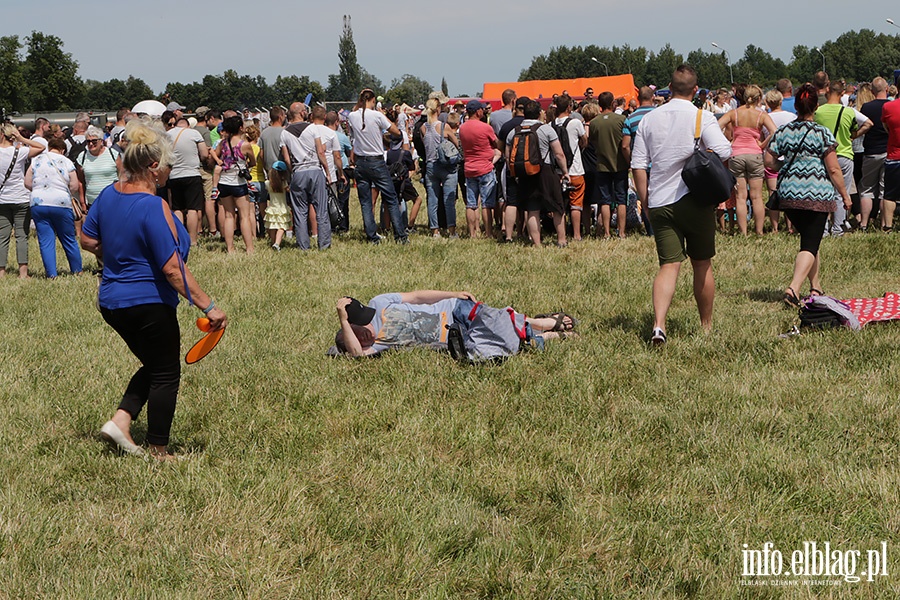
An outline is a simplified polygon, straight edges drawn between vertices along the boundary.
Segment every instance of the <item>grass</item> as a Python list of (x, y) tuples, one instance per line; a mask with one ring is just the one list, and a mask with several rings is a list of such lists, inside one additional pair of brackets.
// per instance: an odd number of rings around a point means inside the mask
[[(668, 348), (650, 349), (650, 282), (657, 268), (652, 240), (641, 238), (538, 249), (473, 240), (442, 241), (414, 235), (410, 246), (363, 244), (356, 210), (353, 233), (325, 253), (261, 250), (254, 256), (225, 256), (219, 243), (206, 243), (188, 262), (202, 284), (230, 316), (229, 332), (214, 353), (197, 365), (185, 366), (171, 444), (189, 459), (177, 465), (158, 465), (114, 454), (98, 438), (99, 428), (112, 413), (137, 362), (92, 306), (97, 284), (93, 277), (1, 281), (0, 446), (7, 448), (0, 466), (0, 598), (671, 598), (828, 597), (897, 598), (896, 561), (875, 582), (786, 589), (741, 586), (742, 543), (758, 549), (768, 540), (787, 555), (809, 540), (865, 551), (887, 540), (890, 561), (899, 539), (897, 369), (900, 328), (895, 324), (872, 325), (860, 332), (830, 331), (778, 339), (798, 318), (779, 304), (799, 241), (790, 235), (717, 238), (715, 331), (702, 335), (690, 291), (690, 268), (683, 270), (670, 318)], [(364, 299), (383, 292), (420, 288), (467, 289), (491, 305), (513, 305), (528, 313), (564, 308), (580, 318), (583, 336), (494, 366), (460, 367), (445, 356), (418, 349), (357, 362), (324, 357), (337, 328), (333, 303), (345, 293)], [(836, 297), (875, 296), (896, 288), (897, 240), (892, 235), (868, 234), (823, 241), (823, 284)], [(199, 311), (179, 307), (184, 352), (201, 335), (192, 324)], [(40, 256), (32, 239), (32, 271), (40, 273)], [(144, 441), (144, 418), (136, 424), (135, 438)]]

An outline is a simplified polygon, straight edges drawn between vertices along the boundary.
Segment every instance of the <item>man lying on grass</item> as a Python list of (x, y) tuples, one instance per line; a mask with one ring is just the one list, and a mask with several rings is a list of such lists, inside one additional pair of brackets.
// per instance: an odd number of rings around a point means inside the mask
[(472, 293), (429, 290), (422, 290), (404, 293), (389, 293), (375, 296), (367, 306), (350, 297), (343, 297), (336, 303), (341, 328), (335, 339), (335, 347), (330, 352), (358, 357), (374, 355), (395, 347), (429, 347), (440, 350), (448, 350), (448, 335), (452, 326), (458, 325), (467, 344), (470, 356), (476, 351), (480, 357), (491, 358), (470, 345), (479, 345), (484, 341), (487, 346), (502, 344), (505, 337), (510, 350), (503, 355), (515, 354), (520, 343), (541, 349), (546, 340), (570, 336), (578, 321), (562, 312), (530, 318), (511, 309), (494, 309), (478, 303)]

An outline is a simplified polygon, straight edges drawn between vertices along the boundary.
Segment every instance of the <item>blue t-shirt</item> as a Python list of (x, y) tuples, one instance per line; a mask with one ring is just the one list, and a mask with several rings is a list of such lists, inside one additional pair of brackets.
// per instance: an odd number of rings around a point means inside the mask
[(795, 98), (793, 97), (784, 98), (782, 102), (782, 110), (792, 113), (796, 114), (795, 102)]
[(190, 246), (190, 238), (185, 228), (178, 220), (174, 220), (178, 239), (177, 243), (163, 212), (162, 201), (158, 196), (144, 193), (123, 194), (112, 185), (103, 190), (92, 205), (83, 225), (84, 234), (102, 243), (103, 269), (99, 292), (99, 305), (107, 309), (120, 309), (144, 304), (161, 303), (175, 307), (178, 303), (178, 294), (165, 277), (162, 268), (177, 249), (183, 260), (187, 260)]

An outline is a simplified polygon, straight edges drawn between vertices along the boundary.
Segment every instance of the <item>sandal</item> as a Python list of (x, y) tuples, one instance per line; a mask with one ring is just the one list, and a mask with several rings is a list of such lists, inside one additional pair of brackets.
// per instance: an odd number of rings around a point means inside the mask
[(788, 287), (783, 296), (783, 301), (788, 307), (795, 308), (800, 308), (801, 304), (800, 300), (795, 291), (790, 287)]
[(824, 292), (816, 288), (811, 287), (809, 297), (816, 296), (820, 296), (824, 295)]
[[(559, 332), (573, 331), (578, 323), (577, 319), (562, 311), (557, 313), (536, 315), (535, 318), (551, 318), (556, 321), (555, 325), (548, 331)], [(570, 320), (569, 324), (564, 323), (566, 318)]]

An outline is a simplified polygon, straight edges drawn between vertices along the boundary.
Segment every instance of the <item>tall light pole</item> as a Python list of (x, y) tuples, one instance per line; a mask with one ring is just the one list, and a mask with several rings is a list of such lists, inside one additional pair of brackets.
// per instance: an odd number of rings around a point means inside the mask
[(609, 74), (608, 68), (606, 64), (600, 61), (595, 57), (591, 57), (591, 60), (601, 65), (605, 68), (607, 78)]
[(720, 46), (715, 42), (711, 42), (712, 46), (725, 52), (729, 67), (730, 77), (732, 85), (734, 82), (732, 65), (730, 59), (730, 55), (728, 51), (724, 48)]
[(900, 28), (900, 25), (897, 25), (892, 18), (887, 18), (886, 21), (889, 24), (895, 27)]
[(819, 47), (814, 47), (813, 50), (817, 51), (822, 57), (822, 62), (823, 60), (822, 67), (822, 71), (825, 72), (826, 70), (826, 61), (824, 53), (821, 51)]

